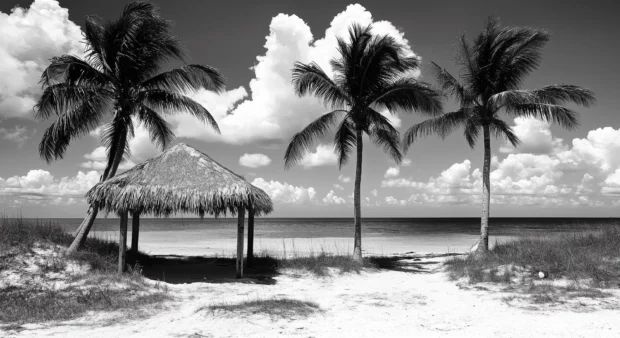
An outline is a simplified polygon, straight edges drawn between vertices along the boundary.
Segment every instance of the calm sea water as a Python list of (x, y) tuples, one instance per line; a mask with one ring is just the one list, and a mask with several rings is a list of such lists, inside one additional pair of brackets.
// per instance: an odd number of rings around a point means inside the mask
[[(458, 252), (467, 251), (477, 241), (480, 224), (480, 218), (364, 218), (363, 222), (363, 249), (369, 253), (382, 254), (412, 252)], [(140, 249), (155, 254), (189, 254), (194, 255), (233, 254), (236, 243), (236, 218), (203, 219), (191, 218), (158, 218), (154, 219), (141, 219), (140, 236)], [(282, 254), (318, 252), (323, 251), (343, 253), (352, 251), (353, 222), (351, 218), (256, 218), (255, 223), (255, 247), (257, 252), (264, 251)], [(614, 218), (491, 218), (490, 223), (491, 242), (507, 240), (519, 236), (539, 234), (549, 234), (568, 231), (583, 231), (602, 226), (620, 223), (620, 219)], [(91, 235), (117, 240), (119, 225), (117, 218), (101, 218), (96, 221)], [(83, 219), (70, 218), (68, 219), (51, 219), (68, 231), (74, 231)]]

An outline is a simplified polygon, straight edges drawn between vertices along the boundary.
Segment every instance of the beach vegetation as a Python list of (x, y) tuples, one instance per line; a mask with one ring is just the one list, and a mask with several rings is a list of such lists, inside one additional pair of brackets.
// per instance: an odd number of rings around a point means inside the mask
[(53, 221), (32, 220), (2, 216), (0, 220), (0, 288), (0, 326), (73, 319), (82, 316), (89, 311), (121, 312), (125, 318), (148, 315), (150, 310), (163, 307), (166, 300), (170, 299), (166, 287), (146, 280), (136, 271), (121, 276), (116, 273), (116, 256), (118, 252), (118, 244), (106, 239), (89, 237), (79, 252), (69, 253), (65, 251), (74, 238)]
[(578, 284), (592, 287), (613, 288), (620, 288), (620, 225), (602, 225), (587, 231), (570, 231), (548, 235), (524, 236), (507, 242), (497, 243), (484, 257), (474, 254), (463, 257), (456, 257), (445, 261), (446, 272), (454, 279), (466, 278), (470, 283), (486, 283), (521, 284), (528, 283), (534, 280), (559, 280), (566, 279)]
[(485, 253), (489, 250), (488, 237), (491, 184), (490, 179), (491, 157), (491, 137), (501, 138), (516, 148), (521, 142), (510, 125), (500, 118), (500, 112), (511, 118), (522, 117), (539, 119), (572, 130), (578, 126), (578, 113), (564, 105), (569, 104), (588, 106), (596, 102), (593, 91), (573, 85), (555, 84), (532, 90), (521, 88), (525, 77), (538, 67), (542, 59), (542, 49), (551, 38), (547, 31), (530, 27), (501, 27), (498, 19), (490, 18), (481, 33), (470, 43), (463, 34), (458, 41), (456, 63), (460, 68), (460, 80), (451, 75), (447, 70), (432, 62), (430, 66), (439, 85), (447, 95), (452, 96), (460, 106), (458, 110), (445, 113), (408, 128), (403, 138), (403, 144), (405, 151), (420, 137), (432, 134), (445, 138), (458, 128), (463, 127), (465, 139), (470, 147), (474, 148), (481, 135), (484, 143), (484, 151), (482, 177), (482, 202), (481, 233), (477, 249), (477, 253)]
[[(45, 130), (39, 146), (40, 157), (48, 162), (62, 158), (68, 146), (74, 139), (95, 131), (111, 115), (111, 121), (100, 131), (107, 155), (107, 163), (100, 182), (114, 176), (121, 163), (130, 156), (128, 142), (133, 137), (136, 124), (141, 124), (148, 130), (152, 143), (162, 150), (173, 140), (174, 134), (164, 115), (189, 113), (219, 132), (219, 128), (213, 116), (199, 103), (185, 95), (203, 89), (221, 92), (225, 88), (224, 79), (214, 67), (196, 64), (186, 64), (179, 68), (162, 72), (162, 67), (172, 61), (184, 63), (185, 54), (178, 40), (171, 33), (171, 23), (160, 16), (156, 7), (148, 2), (134, 2), (126, 5), (117, 20), (103, 21), (94, 16), (87, 16), (84, 23), (85, 56), (65, 55), (52, 58), (41, 76), (43, 92), (35, 107), (35, 116), (42, 121), (54, 116), (58, 118)], [(98, 212), (98, 205), (92, 204), (68, 251), (76, 251), (85, 241)]]

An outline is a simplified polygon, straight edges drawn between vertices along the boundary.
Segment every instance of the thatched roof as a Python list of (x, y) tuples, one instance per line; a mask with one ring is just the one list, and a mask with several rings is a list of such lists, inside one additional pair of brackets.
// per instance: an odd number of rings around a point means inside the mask
[(140, 210), (142, 214), (168, 215), (180, 212), (196, 213), (202, 217), (205, 213), (217, 216), (229, 212), (234, 215), (238, 206), (253, 206), (256, 215), (269, 214), (273, 208), (271, 199), (264, 191), (250, 184), (241, 177), (218, 163), (205, 154), (187, 145), (180, 143), (159, 155), (136, 166), (129, 170), (91, 188), (85, 196), (89, 204), (97, 203), (101, 209), (111, 212)]

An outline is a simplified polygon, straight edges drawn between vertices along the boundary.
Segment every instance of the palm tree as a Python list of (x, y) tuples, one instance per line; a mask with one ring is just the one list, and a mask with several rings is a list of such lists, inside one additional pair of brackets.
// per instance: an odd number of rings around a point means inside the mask
[(490, 18), (485, 28), (470, 45), (462, 35), (458, 42), (456, 64), (461, 67), (460, 76), (461, 82), (436, 64), (431, 62), (431, 67), (439, 84), (447, 94), (453, 96), (460, 105), (460, 110), (448, 112), (413, 126), (407, 130), (403, 140), (405, 151), (419, 137), (434, 133), (444, 138), (458, 127), (464, 126), (464, 135), (470, 147), (474, 147), (482, 129), (484, 143), (483, 182), (481, 235), (476, 252), (485, 254), (488, 250), (488, 222), (490, 206), (490, 172), (491, 154), (490, 137), (503, 138), (515, 146), (521, 142), (510, 126), (498, 117), (501, 111), (511, 117), (528, 117), (555, 123), (567, 129), (575, 129), (578, 124), (578, 113), (562, 105), (569, 103), (588, 106), (595, 101), (593, 92), (576, 86), (560, 84), (547, 86), (534, 90), (519, 89), (525, 76), (537, 68), (542, 58), (542, 48), (550, 38), (546, 31), (529, 27), (507, 27), (501, 28), (498, 19)]
[[(70, 54), (52, 58), (51, 63), (43, 73), (41, 79), (44, 89), (43, 93), (35, 108), (37, 119), (48, 119), (53, 113), (58, 117), (45, 132), (39, 146), (40, 156), (48, 162), (62, 158), (71, 141), (97, 128), (107, 114), (112, 114), (112, 119), (103, 132), (103, 143), (106, 147), (108, 160), (100, 181), (104, 181), (115, 175), (119, 165), (129, 156), (128, 141), (134, 134), (134, 119), (143, 124), (148, 131), (152, 142), (163, 150), (175, 136), (163, 116), (183, 112), (192, 114), (219, 132), (216, 121), (204, 107), (183, 94), (203, 88), (220, 92), (224, 87), (224, 80), (217, 70), (209, 66), (187, 65), (165, 72), (160, 72), (161, 65), (171, 61), (183, 61), (183, 54), (178, 40), (171, 35), (171, 24), (160, 17), (156, 8), (148, 2), (136, 2), (127, 5), (117, 20), (100, 23), (90, 16), (86, 17), (84, 28), (86, 51), (85, 59)], [(98, 205), (91, 205), (87, 215), (79, 229), (69, 251), (76, 251), (85, 240), (98, 212)]]
[(362, 135), (366, 133), (375, 144), (382, 147), (392, 159), (399, 163), (403, 160), (400, 147), (399, 133), (379, 111), (386, 109), (393, 114), (399, 111), (420, 111), (437, 115), (441, 110), (440, 94), (430, 86), (406, 75), (418, 69), (420, 61), (416, 56), (407, 54), (405, 47), (390, 36), (372, 36), (371, 31), (372, 27), (355, 24), (349, 30), (349, 43), (338, 37), (338, 49), (340, 56), (331, 60), (330, 64), (335, 74), (332, 80), (316, 63), (305, 64), (296, 62), (292, 71), (292, 80), (297, 96), (312, 94), (323, 100), (324, 104), (333, 111), (322, 116), (293, 136), (284, 156), (285, 168), (289, 168), (300, 161), (311, 146), (314, 140), (323, 137), (330, 128), (341, 119), (334, 138), (334, 145), (340, 169), (347, 163), (351, 152), (356, 148), (356, 170), (354, 194), (354, 259), (361, 260), (361, 198), (360, 194), (362, 167), (363, 141)]

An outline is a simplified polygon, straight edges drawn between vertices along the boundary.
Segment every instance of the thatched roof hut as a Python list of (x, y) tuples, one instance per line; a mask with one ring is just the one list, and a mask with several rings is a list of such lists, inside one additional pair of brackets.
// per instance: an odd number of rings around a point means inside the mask
[(242, 268), (245, 209), (248, 209), (248, 265), (251, 264), (253, 245), (253, 225), (254, 215), (267, 215), (273, 210), (273, 204), (269, 196), (262, 190), (245, 181), (242, 177), (224, 167), (205, 154), (185, 144), (180, 143), (157, 156), (140, 164), (125, 172), (96, 185), (87, 192), (86, 199), (89, 204), (94, 204), (104, 211), (117, 213), (121, 218), (121, 229), (119, 250), (119, 273), (125, 270), (125, 253), (128, 212), (132, 213), (133, 220), (132, 233), (132, 251), (137, 251), (140, 214), (151, 214), (157, 216), (167, 216), (180, 212), (197, 214), (202, 218), (205, 213), (217, 216), (229, 213), (238, 215), (237, 276), (242, 277)]
[(205, 154), (181, 142), (159, 155), (136, 166), (129, 170), (93, 187), (86, 195), (88, 203), (97, 202), (100, 209), (116, 212), (124, 210), (136, 211), (157, 216), (166, 216), (180, 212), (193, 213), (202, 216), (206, 213), (217, 216), (229, 212), (235, 216), (239, 205), (245, 208), (252, 206), (257, 215), (269, 214), (273, 209), (272, 201), (264, 191), (247, 182), (243, 178), (224, 167)]

